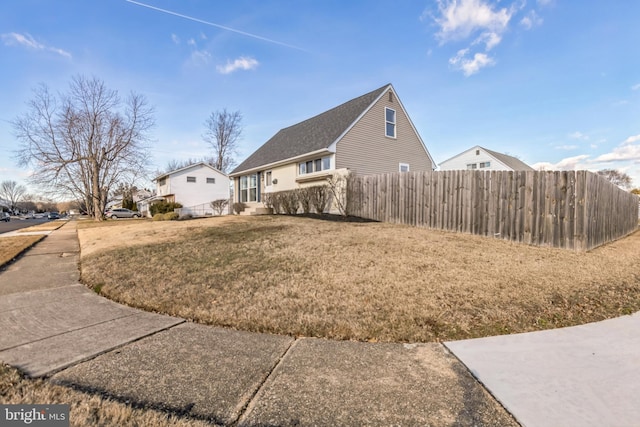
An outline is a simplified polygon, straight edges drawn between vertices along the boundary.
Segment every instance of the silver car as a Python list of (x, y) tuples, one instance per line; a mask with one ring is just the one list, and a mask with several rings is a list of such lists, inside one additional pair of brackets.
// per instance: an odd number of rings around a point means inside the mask
[(9, 212), (0, 212), (0, 221), (10, 222), (10, 216)]
[(141, 214), (138, 212), (123, 208), (114, 208), (116, 209), (111, 209), (106, 212), (105, 217), (115, 219), (122, 218), (140, 218)]

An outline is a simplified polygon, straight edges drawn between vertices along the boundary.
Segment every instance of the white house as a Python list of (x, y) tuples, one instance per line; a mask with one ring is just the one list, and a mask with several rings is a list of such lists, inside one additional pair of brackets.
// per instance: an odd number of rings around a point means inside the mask
[(214, 215), (213, 210), (209, 204), (213, 201), (222, 199), (229, 200), (230, 196), (230, 181), (228, 176), (210, 165), (203, 162), (199, 162), (158, 176), (154, 180), (156, 184), (156, 195), (138, 203), (139, 210), (148, 215), (150, 205), (158, 201), (174, 202), (179, 203), (183, 206), (180, 215), (190, 214), (194, 216)]
[(473, 170), (530, 171), (535, 170), (515, 157), (490, 150), (479, 146), (476, 146), (438, 164), (441, 171), (452, 170)]

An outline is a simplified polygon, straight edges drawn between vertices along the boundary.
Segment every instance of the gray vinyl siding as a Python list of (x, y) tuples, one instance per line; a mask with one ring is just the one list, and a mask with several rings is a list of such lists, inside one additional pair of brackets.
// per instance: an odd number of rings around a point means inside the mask
[[(410, 164), (410, 171), (431, 171), (433, 167), (429, 156), (413, 128), (409, 119), (405, 114), (394, 92), (391, 102), (387, 91), (347, 133), (336, 145), (336, 169), (347, 168), (358, 174), (363, 175), (394, 172), (398, 172), (400, 163)], [(394, 109), (396, 113), (396, 139), (385, 137), (385, 106)]]

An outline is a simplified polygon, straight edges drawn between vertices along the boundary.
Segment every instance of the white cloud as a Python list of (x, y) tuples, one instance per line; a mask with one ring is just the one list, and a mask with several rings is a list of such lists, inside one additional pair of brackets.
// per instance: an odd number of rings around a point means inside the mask
[(171, 36), (171, 40), (172, 38), (173, 43), (177, 45), (180, 44), (180, 39), (176, 34), (172, 33)]
[(627, 138), (624, 142), (624, 144), (627, 144), (636, 142), (640, 141), (640, 135), (634, 135), (636, 136), (631, 136)]
[(486, 51), (490, 50), (496, 46), (501, 42), (502, 38), (500, 35), (494, 32), (487, 32), (480, 35), (471, 45), (476, 45), (484, 42)]
[(612, 150), (612, 152), (601, 155), (594, 160), (600, 162), (629, 161), (640, 162), (640, 144), (633, 144), (636, 142), (640, 141), (640, 135), (636, 135), (628, 138), (620, 145)]
[(479, 31), (500, 34), (506, 30), (513, 12), (504, 8), (497, 11), (493, 11), (493, 6), (481, 0), (438, 0), (438, 8), (441, 16), (435, 19), (436, 23), (440, 26), (440, 30), (436, 36), (443, 42), (464, 39), (468, 37), (472, 34)]
[(468, 59), (466, 56), (470, 49), (461, 49), (455, 57), (451, 58), (448, 62), (455, 68), (463, 71), (464, 75), (468, 77), (478, 72), (483, 68), (489, 66), (494, 65), (495, 61), (487, 55), (483, 53), (475, 53), (472, 59)]
[(640, 83), (636, 84), (632, 86), (631, 85), (631, 90), (636, 91), (636, 90), (640, 90)]
[(559, 146), (555, 146), (554, 148), (558, 150), (573, 150), (578, 148), (578, 146), (576, 145), (563, 145)]
[(196, 50), (191, 53), (191, 61), (196, 64), (205, 65), (210, 63), (212, 58), (211, 54), (207, 51), (203, 50)]
[(192, 38), (190, 38), (187, 42), (188, 45), (192, 46), (196, 46), (196, 43), (194, 39)]
[(207, 40), (207, 36), (202, 32), (200, 34), (200, 38), (203, 40)]
[(576, 170), (587, 169), (586, 160), (591, 156), (587, 155), (580, 155), (576, 156), (570, 157), (563, 159), (556, 163), (546, 162), (539, 162), (531, 166), (537, 170)]
[(249, 57), (241, 57), (236, 59), (232, 62), (228, 61), (226, 65), (222, 66), (217, 66), (217, 70), (222, 74), (229, 74), (234, 72), (238, 70), (251, 70), (256, 68), (260, 64), (256, 59)]
[(526, 16), (521, 19), (520, 24), (523, 27), (527, 30), (529, 30), (537, 26), (542, 25), (543, 21), (543, 20), (535, 11), (531, 10)]
[(573, 139), (584, 140), (588, 140), (589, 138), (589, 136), (578, 131), (577, 131), (568, 135), (569, 138)]
[[(425, 12), (422, 17), (429, 16), (436, 23), (438, 30), (435, 35), (442, 45), (451, 42), (467, 40), (468, 45), (467, 49), (460, 49), (455, 57), (450, 58), (449, 63), (462, 72), (467, 76), (473, 75), (483, 68), (495, 64), (495, 59), (486, 54), (500, 44), (509, 28), (510, 23), (516, 14), (526, 6), (526, 0), (514, 0), (509, 7), (499, 7), (500, 0), (437, 0), (437, 13)], [(525, 18), (522, 24), (530, 28), (542, 24), (542, 19), (532, 10)], [(484, 50), (484, 53), (473, 51)], [(474, 47), (479, 45), (484, 48)]]
[(70, 53), (62, 49), (45, 45), (37, 41), (28, 33), (22, 34), (10, 32), (10, 33), (1, 34), (0, 37), (5, 45), (10, 46), (22, 46), (30, 49), (50, 51), (64, 57), (69, 58), (73, 57)]

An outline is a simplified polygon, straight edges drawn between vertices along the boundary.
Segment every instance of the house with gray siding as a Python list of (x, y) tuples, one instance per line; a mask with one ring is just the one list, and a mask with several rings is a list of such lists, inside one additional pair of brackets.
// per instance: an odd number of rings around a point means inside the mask
[(382, 87), (353, 99), (318, 115), (279, 131), (231, 172), (230, 176), (234, 181), (234, 201), (245, 203), (250, 209), (262, 206), (263, 194), (321, 184), (334, 174), (348, 171), (360, 175), (415, 171), (432, 171), (436, 165), (434, 161), (391, 84)]
[(441, 171), (454, 170), (482, 170), (489, 171), (493, 170), (508, 171), (533, 171), (534, 169), (516, 157), (491, 150), (479, 146), (475, 146), (442, 162), (439, 166)]

